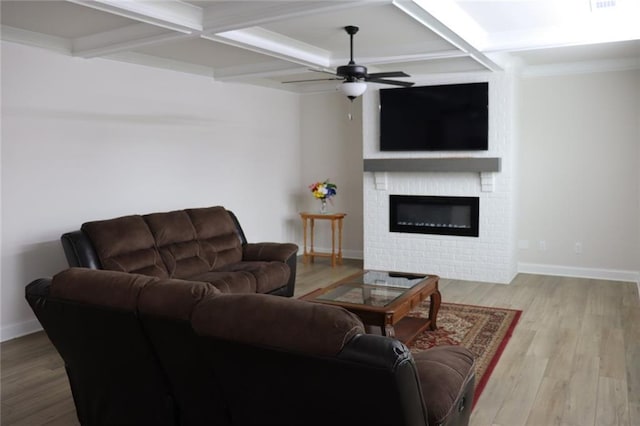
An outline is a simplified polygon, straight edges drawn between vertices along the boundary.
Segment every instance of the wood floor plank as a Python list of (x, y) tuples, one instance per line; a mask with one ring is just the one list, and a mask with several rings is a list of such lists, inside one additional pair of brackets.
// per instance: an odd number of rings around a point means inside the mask
[(597, 406), (595, 424), (599, 426), (630, 426), (626, 382), (607, 377), (600, 377), (598, 385)]
[(639, 426), (640, 424), (640, 404), (634, 403), (630, 403), (629, 406), (629, 422), (630, 426)]
[(518, 332), (514, 334), (506, 348), (500, 360), (489, 379), (471, 416), (471, 424), (476, 425), (488, 425), (493, 424), (498, 412), (504, 401), (509, 399), (512, 390), (515, 386), (524, 367), (525, 356), (529, 348), (535, 337), (536, 331), (518, 328)]
[(623, 329), (623, 335), (625, 350), (625, 360), (628, 396), (630, 405), (630, 418), (635, 419), (635, 424), (632, 420), (631, 424), (640, 426), (640, 411), (637, 410), (640, 408), (640, 309), (634, 309), (632, 305), (628, 305), (628, 299), (623, 299), (623, 308), (621, 312)]
[(545, 373), (546, 377), (562, 378), (568, 380), (571, 373), (571, 367), (575, 351), (577, 337), (575, 330), (571, 330), (563, 328), (538, 330), (535, 338), (530, 347), (528, 354), (536, 357), (547, 359), (547, 367)]
[(562, 414), (563, 425), (572, 426), (594, 426), (596, 411), (596, 405), (594, 402), (597, 398), (599, 374), (599, 357), (592, 352), (591, 354), (579, 354), (575, 356), (570, 376), (566, 395), (562, 398), (564, 401), (564, 410)]
[(525, 355), (523, 359), (522, 367), (513, 387), (510, 391), (507, 398), (503, 401), (494, 422), (498, 424), (515, 426), (525, 425), (534, 403), (539, 389), (542, 382), (547, 365), (549, 359), (539, 357), (532, 355)]
[(600, 343), (600, 376), (624, 381), (626, 388), (627, 371), (625, 353), (625, 344), (622, 330), (617, 328), (612, 328), (605, 330)]
[[(444, 279), (440, 281), (443, 302), (502, 307), (524, 310), (520, 320), (472, 413), (470, 426), (543, 426), (557, 424), (565, 426), (603, 426), (611, 425), (640, 426), (640, 301), (637, 284), (611, 281), (523, 274), (519, 274), (510, 285)], [(0, 344), (1, 355), (0, 372), (2, 404), (0, 422), (3, 426), (74, 426), (78, 424), (62, 361), (44, 333), (39, 332)], [(362, 269), (362, 261), (345, 259), (343, 264), (332, 268), (327, 259), (319, 259), (313, 264), (298, 264), (295, 296), (297, 297), (341, 279)]]
[(535, 400), (527, 419), (526, 426), (559, 426), (563, 425), (564, 399), (568, 389), (568, 383), (566, 380), (548, 376), (543, 378)]

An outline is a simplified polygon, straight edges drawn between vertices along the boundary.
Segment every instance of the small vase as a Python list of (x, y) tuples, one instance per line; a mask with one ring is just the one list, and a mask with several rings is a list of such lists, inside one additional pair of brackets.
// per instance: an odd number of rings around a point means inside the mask
[(320, 214), (327, 214), (328, 212), (327, 204), (327, 200), (325, 199), (320, 199), (321, 204), (320, 205)]

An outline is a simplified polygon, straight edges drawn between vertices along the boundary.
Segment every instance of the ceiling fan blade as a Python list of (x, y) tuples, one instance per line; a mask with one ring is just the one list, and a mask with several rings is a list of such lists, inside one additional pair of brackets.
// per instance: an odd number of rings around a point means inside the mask
[(416, 83), (412, 82), (408, 82), (395, 80), (382, 79), (378, 78), (367, 78), (366, 81), (376, 83), (393, 85), (406, 87), (410, 87), (414, 85)]
[(392, 72), (386, 72), (372, 73), (368, 74), (367, 78), (375, 78), (394, 77), (409, 77), (411, 76), (405, 73), (406, 72), (399, 71), (396, 71)]
[(343, 80), (343, 78), (339, 78), (335, 77), (337, 78), (316, 79), (295, 80), (289, 81), (283, 81), (282, 84), (291, 83), (300, 83), (307, 82), (324, 81), (339, 80)]
[(311, 71), (315, 72), (328, 74), (336, 76), (335, 72), (328, 71), (326, 70), (319, 69), (309, 68), (309, 71)]

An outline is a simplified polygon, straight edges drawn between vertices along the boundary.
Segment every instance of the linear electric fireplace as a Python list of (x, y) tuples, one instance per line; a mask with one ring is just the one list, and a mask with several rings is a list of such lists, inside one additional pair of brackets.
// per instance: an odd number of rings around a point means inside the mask
[(479, 197), (427, 196), (390, 195), (390, 232), (433, 234), (479, 237)]

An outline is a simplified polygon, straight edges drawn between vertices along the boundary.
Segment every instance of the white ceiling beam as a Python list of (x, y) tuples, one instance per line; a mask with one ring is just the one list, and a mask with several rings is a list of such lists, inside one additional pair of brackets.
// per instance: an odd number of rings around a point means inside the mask
[(5, 25), (0, 25), (0, 31), (2, 36), (2, 40), (25, 44), (36, 47), (48, 49), (62, 54), (71, 55), (72, 49), (71, 41), (65, 38), (58, 37), (35, 32), (13, 27)]
[[(311, 69), (307, 67), (297, 67), (293, 66), (289, 63), (284, 63), (280, 61), (262, 63), (222, 68), (216, 69), (214, 74), (217, 81), (230, 81), (260, 78), (268, 78), (309, 72), (313, 71), (320, 72), (324, 71), (330, 74), (335, 74), (335, 68)], [(382, 64), (419, 62), (423, 61), (450, 59), (470, 56), (466, 53), (455, 49), (441, 52), (425, 54), (403, 55), (391, 57), (365, 57), (358, 60), (359, 65), (372, 66)], [(349, 59), (344, 60), (333, 60), (336, 66), (345, 64)]]
[[(205, 33), (210, 34), (262, 25), (273, 22), (322, 13), (333, 12), (355, 7), (371, 4), (371, 0), (367, 1), (362, 0), (340, 1), (300, 1), (282, 0), (280, 1), (239, 1), (213, 2), (205, 8), (203, 21), (205, 28)], [(390, 0), (377, 0), (382, 1), (389, 3)]]
[(581, 25), (577, 25), (568, 30), (567, 27), (546, 27), (537, 31), (515, 31), (495, 33), (490, 38), (485, 52), (518, 51), (586, 45), (634, 40), (640, 40), (640, 25), (632, 27), (620, 26), (618, 28), (607, 31), (594, 31), (595, 25), (587, 28)]
[(501, 67), (484, 54), (476, 46), (485, 45), (486, 33), (481, 29), (451, 0), (428, 1), (424, 0), (394, 0), (393, 5), (459, 49), (465, 52), (476, 61), (491, 71), (500, 71)]
[(202, 35), (203, 38), (237, 47), (306, 66), (314, 67), (327, 68), (331, 66), (330, 59), (331, 55), (329, 51), (317, 47), (282, 35), (259, 27), (248, 28), (248, 29), (223, 32), (212, 35)]
[(124, 51), (103, 57), (107, 59), (125, 62), (152, 67), (176, 71), (213, 78), (214, 71), (211, 67), (189, 63), (182, 61), (173, 60), (156, 56), (133, 52)]
[[(384, 64), (401, 63), (416, 62), (451, 59), (470, 56), (468, 53), (458, 50), (453, 49), (444, 51), (425, 53), (409, 54), (390, 56), (376, 56), (362, 57), (358, 59), (358, 63), (366, 66)], [(342, 60), (342, 63), (346, 63), (349, 60)]]
[(631, 58), (622, 58), (602, 60), (575, 62), (560, 64), (533, 65), (524, 67), (522, 71), (522, 76), (526, 78), (535, 77), (565, 75), (573, 75), (587, 73), (640, 70), (640, 58)]
[(307, 72), (309, 69), (305, 67), (293, 66), (289, 63), (278, 61), (273, 61), (260, 64), (254, 64), (221, 68), (215, 70), (214, 76), (217, 81), (232, 81), (245, 79), (268, 78)]
[(132, 0), (66, 0), (70, 2), (125, 17), (134, 20), (176, 31), (184, 33), (190, 33), (194, 31), (202, 31), (203, 27), (203, 9), (197, 6), (177, 0), (152, 1)]
[(177, 32), (158, 27), (145, 24), (133, 24), (126, 27), (116, 29), (77, 38), (72, 41), (73, 51), (73, 55), (81, 57), (88, 58), (107, 55), (129, 50), (152, 44), (184, 38), (192, 36), (181, 32)]

